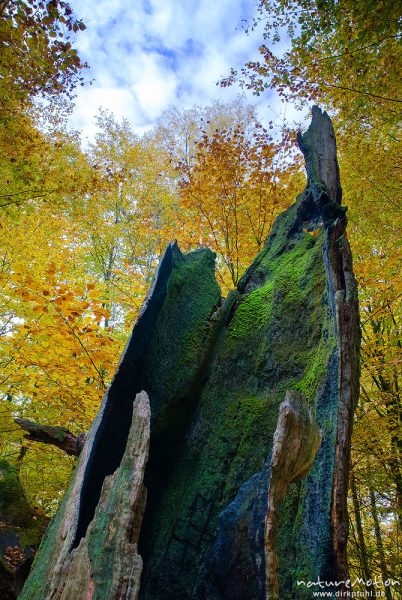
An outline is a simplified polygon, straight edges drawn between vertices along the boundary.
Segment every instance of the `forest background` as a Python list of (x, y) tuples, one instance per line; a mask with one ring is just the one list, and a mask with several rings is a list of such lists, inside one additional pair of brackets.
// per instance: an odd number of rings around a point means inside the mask
[[(118, 121), (110, 112), (99, 112), (97, 139), (82, 150), (79, 134), (66, 127), (76, 88), (83, 83), (85, 68), (74, 46), (74, 37), (86, 28), (65, 1), (3, 0), (0, 4), (0, 146), (0, 283), (0, 456), (16, 466), (30, 503), (49, 516), (53, 514), (71, 476), (74, 458), (51, 446), (28, 442), (14, 421), (15, 417), (66, 427), (76, 435), (89, 429), (165, 246), (175, 238), (184, 253), (204, 244), (217, 253), (217, 280), (226, 296), (263, 245), (276, 216), (291, 204), (304, 185), (304, 168), (295, 144), (296, 124), (260, 124), (255, 109), (242, 99), (184, 110), (172, 107), (143, 135), (136, 134), (128, 120)], [(401, 7), (391, 0), (259, 0), (254, 17), (245, 28), (260, 33), (260, 61), (250, 62), (221, 81), (221, 87), (237, 84), (261, 95), (273, 89), (286, 101), (305, 108), (316, 102), (330, 113), (336, 130), (344, 200), (348, 208), (349, 233), (359, 290), (362, 332), (361, 393), (355, 416), (349, 498), (350, 525), (349, 556), (352, 575), (366, 580), (377, 576), (401, 581), (402, 467), (400, 352), (401, 240), (399, 124), (401, 100)], [(322, 235), (321, 230), (305, 231), (305, 235)], [(383, 588), (387, 598), (392, 598), (390, 588)]]

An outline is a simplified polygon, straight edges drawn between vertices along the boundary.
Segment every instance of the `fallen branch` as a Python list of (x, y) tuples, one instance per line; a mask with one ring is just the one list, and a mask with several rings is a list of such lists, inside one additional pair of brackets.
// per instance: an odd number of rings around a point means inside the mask
[(29, 440), (55, 445), (56, 446), (70, 455), (77, 456), (79, 455), (85, 442), (86, 436), (85, 432), (80, 433), (78, 436), (74, 436), (69, 430), (63, 427), (42, 425), (25, 419), (16, 418), (15, 421), (22, 429), (29, 433), (23, 437)]

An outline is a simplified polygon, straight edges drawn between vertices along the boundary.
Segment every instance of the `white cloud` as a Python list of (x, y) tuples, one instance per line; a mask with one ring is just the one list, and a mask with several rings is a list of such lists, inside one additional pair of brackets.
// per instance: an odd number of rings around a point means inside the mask
[[(169, 105), (187, 109), (195, 104), (207, 104), (216, 99), (231, 100), (239, 92), (238, 88), (223, 89), (216, 86), (216, 80), (229, 73), (231, 66), (239, 68), (246, 61), (257, 57), (258, 38), (246, 36), (241, 29), (241, 19), (251, 16), (245, 12), (252, 5), (241, 0), (148, 0), (137, 0), (134, 4), (129, 0), (88, 0), (84, 1), (72, 0), (71, 4), (76, 15), (83, 18), (88, 28), (78, 35), (77, 44), (81, 57), (91, 65), (90, 75), (95, 81), (92, 87), (79, 89), (71, 124), (74, 128), (83, 130), (84, 137), (94, 138), (96, 130), (94, 118), (101, 106), (110, 110), (119, 118), (127, 117), (139, 134), (151, 126)], [(282, 109), (276, 97), (268, 97), (274, 106), (272, 110), (268, 106), (267, 98), (257, 99), (249, 93), (247, 100), (264, 107), (269, 119)]]
[(154, 121), (160, 114), (162, 107), (166, 106), (175, 102), (178, 83), (178, 77), (172, 72), (166, 71), (158, 55), (152, 54), (142, 54), (134, 72), (135, 73), (131, 87), (135, 94), (142, 111), (146, 114), (149, 119)]

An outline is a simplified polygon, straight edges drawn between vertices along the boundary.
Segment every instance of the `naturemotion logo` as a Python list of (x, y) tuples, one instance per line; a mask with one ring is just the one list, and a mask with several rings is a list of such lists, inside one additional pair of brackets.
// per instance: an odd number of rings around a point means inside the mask
[[(321, 580), (319, 576), (316, 581), (306, 580), (297, 580), (297, 586), (302, 586), (312, 590), (312, 598), (380, 598), (385, 597), (385, 593), (382, 588), (393, 587), (400, 587), (402, 583), (398, 580), (390, 579), (385, 580), (376, 577), (366, 581), (360, 577), (353, 580), (329, 581)], [(366, 590), (353, 590), (357, 585), (366, 586)], [(327, 590), (331, 587), (331, 591)]]

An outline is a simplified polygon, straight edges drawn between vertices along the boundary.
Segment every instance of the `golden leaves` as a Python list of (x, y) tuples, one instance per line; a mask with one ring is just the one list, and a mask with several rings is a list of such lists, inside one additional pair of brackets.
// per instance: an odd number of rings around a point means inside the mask
[(194, 243), (209, 245), (218, 255), (218, 277), (225, 289), (237, 284), (242, 273), (261, 248), (276, 216), (291, 200), (285, 189), (288, 183), (289, 165), (281, 164), (279, 156), (280, 146), (274, 143), (268, 131), (258, 123), (254, 123), (253, 132), (248, 134), (239, 126), (225, 128), (210, 135), (204, 134), (196, 146), (196, 155), (192, 164), (182, 161), (178, 166), (181, 201), (181, 228), (178, 236), (180, 244), (185, 248)]
[[(81, 429), (87, 428), (96, 411), (108, 377), (110, 377), (119, 354), (120, 343), (115, 341), (103, 324), (109, 313), (99, 292), (99, 286), (86, 276), (75, 271), (77, 252), (66, 244), (66, 235), (57, 247), (54, 236), (51, 248), (54, 258), (48, 259), (49, 246), (32, 237), (33, 248), (28, 249), (31, 230), (27, 227), (21, 246), (17, 235), (17, 246), (8, 248), (9, 263), (8, 272), (3, 272), (3, 290), (9, 307), (13, 312), (8, 335), (0, 339), (0, 359), (3, 369), (2, 393), (11, 393), (12, 397), (25, 399), (24, 405), (27, 416), (38, 410), (46, 414), (51, 406), (59, 407), (58, 423), (67, 425), (71, 419), (81, 422)], [(45, 238), (49, 236), (52, 220), (47, 223), (43, 214), (43, 229), (34, 226), (36, 235), (43, 231)], [(32, 257), (28, 261), (19, 260), (20, 255)]]

